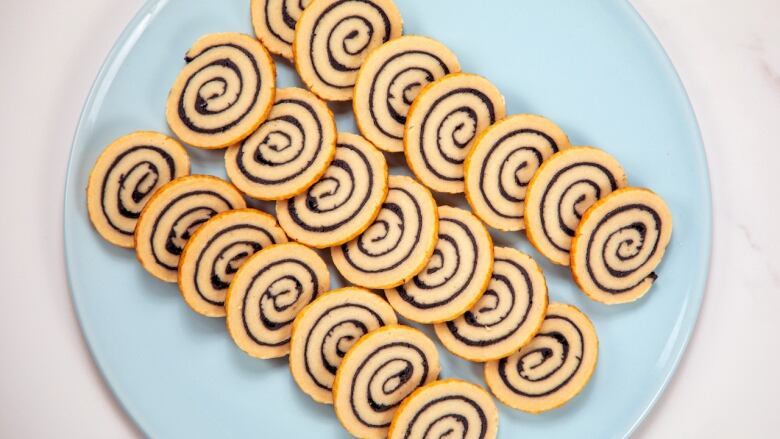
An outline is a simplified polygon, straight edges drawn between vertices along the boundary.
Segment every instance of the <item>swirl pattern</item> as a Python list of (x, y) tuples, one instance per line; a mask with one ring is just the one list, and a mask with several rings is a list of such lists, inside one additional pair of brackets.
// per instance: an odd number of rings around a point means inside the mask
[(385, 325), (397, 323), (397, 318), (391, 307), (380, 296), (362, 288), (348, 287), (323, 294), (301, 311), (293, 323), (290, 356), (290, 367), (293, 377), (300, 388), (317, 402), (330, 404), (333, 402), (332, 389), (337, 369), (346, 353), (360, 337)]
[(402, 35), (402, 19), (400, 13), (392, 0), (317, 0), (308, 6), (299, 19), (294, 36), (293, 53), (296, 68), (302, 79), (312, 91), (323, 99), (335, 101), (346, 101), (352, 98), (357, 72), (370, 52), (385, 42)]
[(539, 333), (530, 343), (511, 356), (485, 364), (485, 378), (488, 385), (497, 398), (510, 407), (530, 413), (539, 413), (559, 407), (569, 401), (583, 389), (590, 379), (595, 368), (598, 355), (598, 340), (594, 327), (588, 318), (574, 306), (556, 303), (552, 303)]
[(335, 155), (337, 135), (334, 118), (327, 105), (311, 93), (299, 88), (278, 89), (275, 102), (269, 116), (255, 132), (240, 144), (235, 145), (226, 150), (225, 159), (227, 173), (232, 182), (242, 191), (253, 198), (264, 200), (274, 200), (287, 199), (304, 191), (321, 177)]
[(405, 400), (396, 412), (389, 429), (388, 439), (438, 439), (443, 438), (458, 439), (492, 439), (497, 436), (498, 426), (498, 411), (492, 397), (483, 388), (468, 382), (456, 379), (447, 379), (433, 382), (416, 390)]
[(269, 245), (287, 242), (287, 237), (277, 225), (275, 219), (270, 215), (254, 209), (240, 209), (219, 213), (197, 229), (185, 246), (180, 258), (178, 282), (179, 289), (185, 301), (194, 311), (209, 317), (225, 317), (224, 302), (226, 293), (235, 273), (248, 257)]
[(253, 28), (258, 38), (270, 52), (292, 60), (292, 45), (296, 23), (305, 8), (312, 0), (251, 0), (251, 12)]
[(453, 353), (468, 360), (482, 362), (507, 356), (516, 351), (534, 336), (542, 324), (547, 307), (548, 299), (546, 283), (542, 271), (532, 258), (512, 248), (496, 247), (492, 276), (487, 290), (473, 307), (463, 315), (449, 322), (436, 324), (434, 328), (437, 335), (444, 346)]
[(668, 206), (659, 196), (649, 190), (638, 188), (625, 188), (617, 190), (595, 204), (586, 212), (578, 227), (572, 243), (571, 258), (571, 267), (574, 278), (581, 290), (594, 300), (608, 304), (625, 303), (640, 299), (650, 288), (658, 277), (654, 272), (661, 261), (672, 235), (672, 218)]
[(167, 121), (173, 132), (185, 142), (193, 146), (208, 149), (224, 148), (242, 140), (255, 130), (271, 109), (275, 92), (275, 67), (267, 50), (253, 37), (238, 33), (220, 33), (207, 35), (199, 39), (186, 54), (187, 65), (182, 69), (172, 87), (168, 97), (166, 112)]
[(326, 264), (314, 251), (305, 246), (295, 243), (285, 243), (267, 247), (251, 256), (238, 270), (229, 287), (225, 303), (227, 329), (235, 343), (250, 356), (263, 359), (281, 357), (289, 353), (292, 324), (299, 312), (320, 294), (329, 289), (330, 278)]
[(508, 117), (492, 125), (479, 136), (464, 163), (465, 192), (467, 199), (475, 214), (489, 225), (500, 230), (511, 231), (523, 230), (524, 226), (523, 216), (525, 195), (528, 184), (542, 162), (555, 153), (570, 146), (567, 136), (556, 124), (540, 116), (523, 114)]
[(90, 173), (87, 191), (87, 206), (90, 219), (97, 232), (108, 242), (121, 247), (130, 248), (134, 246), (133, 235), (138, 218), (142, 209), (157, 189), (174, 179), (189, 174), (190, 160), (184, 148), (172, 138), (156, 132), (134, 132), (117, 139), (105, 148), (98, 158)]
[(423, 89), (413, 103), (408, 114), (404, 136), (404, 149), (407, 162), (410, 168), (421, 182), (436, 192), (459, 193), (464, 191), (464, 161), (475, 140), (486, 128), (505, 116), (505, 100), (496, 87), (484, 78), (473, 74), (453, 73), (431, 83)]
[(388, 188), (388, 168), (384, 155), (362, 137), (347, 133), (339, 133), (335, 157), (323, 176), (305, 192), (293, 198), (276, 202), (276, 211), (281, 225), (292, 238), (309, 246), (321, 248), (343, 244), (363, 232), (375, 219), (387, 194)]
[(180, 257), (185, 245), (195, 231), (210, 218), (219, 213), (227, 210), (246, 208), (245, 201), (241, 195), (232, 185), (216, 177), (201, 175), (179, 177), (163, 186), (155, 192), (140, 214), (134, 235), (136, 255), (142, 266), (151, 274), (161, 280), (168, 282), (176, 282)]
[(390, 423), (395, 411), (403, 400), (416, 389), (436, 379), (440, 371), (439, 357), (434, 343), (420, 331), (410, 327), (398, 325), (388, 325), (365, 335), (349, 350), (338, 368), (333, 389), (334, 408), (337, 416), (344, 427), (355, 436), (369, 439), (386, 437)]
[(421, 323), (432, 323), (452, 320), (467, 311), (480, 297), (485, 291), (491, 278), (493, 259), (493, 247), (492, 240), (485, 226), (472, 214), (464, 210), (443, 205), (439, 210), (439, 225), (438, 240), (433, 255), (424, 269), (410, 281), (396, 288), (385, 290), (386, 297), (390, 303), (400, 314), (409, 319)]
[(388, 194), (376, 219), (360, 236), (345, 244), (331, 248), (331, 253), (334, 264), (340, 273), (353, 284), (375, 289), (392, 288), (407, 282), (423, 269), (433, 253), (437, 241), (438, 223), (437, 205), (429, 191), (410, 177), (402, 176), (390, 176)]
[(445, 46), (436, 40), (419, 36), (404, 36), (388, 42), (371, 52), (358, 73), (354, 91), (353, 106), (356, 122), (362, 134), (381, 149), (390, 152), (403, 152), (403, 131), (409, 109), (413, 101), (424, 86), (448, 74), (460, 72), (460, 67), (456, 56)]
[(584, 212), (597, 201), (613, 191), (626, 185), (626, 175), (620, 164), (612, 156), (601, 150), (589, 147), (575, 147), (558, 152), (543, 162), (529, 184), (527, 190), (524, 211), (524, 218), (527, 237), (537, 250), (554, 263), (560, 265), (569, 265), (571, 240)]

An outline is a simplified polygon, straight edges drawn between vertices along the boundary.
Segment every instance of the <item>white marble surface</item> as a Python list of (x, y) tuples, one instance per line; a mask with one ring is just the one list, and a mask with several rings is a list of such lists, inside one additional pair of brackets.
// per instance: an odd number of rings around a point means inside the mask
[[(640, 437), (769, 437), (777, 423), (777, 398), (780, 388), (777, 334), (780, 330), (780, 257), (774, 252), (780, 244), (778, 165), (780, 161), (780, 2), (776, 0), (632, 0), (662, 42), (686, 85), (703, 132), (711, 173), (715, 214), (712, 268), (701, 314), (688, 350), (666, 393), (636, 435)], [(5, 160), (0, 162), (0, 188), (6, 208), (0, 216), (4, 312), (0, 326), (0, 437), (28, 437), (131, 438), (140, 436), (130, 420), (125, 417), (98, 374), (80, 334), (66, 285), (62, 247), (61, 214), (65, 166), (76, 121), (90, 84), (115, 38), (140, 5), (142, 0), (0, 1), (0, 53), (4, 54), (0, 76), (0, 122)]]

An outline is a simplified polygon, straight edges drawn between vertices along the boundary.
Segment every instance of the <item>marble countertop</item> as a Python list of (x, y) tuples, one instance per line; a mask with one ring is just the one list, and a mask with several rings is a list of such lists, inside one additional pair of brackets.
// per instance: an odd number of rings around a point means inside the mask
[[(776, 130), (780, 124), (780, 3), (776, 0), (632, 0), (663, 44), (687, 88), (702, 130), (710, 168), (714, 209), (714, 240), (709, 282), (698, 322), (686, 354), (668, 388), (636, 436), (641, 437), (764, 437), (777, 425), (775, 399), (780, 391), (776, 334), (780, 333), (780, 257), (771, 251), (780, 245), (780, 228), (775, 215), (780, 214), (780, 185), (773, 180), (780, 157)], [(67, 289), (63, 257), (61, 215), (64, 177), (73, 131), (87, 91), (109, 49), (143, 0), (80, 0), (76, 2), (5, 2), (0, 9), (0, 53), (5, 53), (0, 84), (0, 118), (5, 136), (3, 149), (12, 157), (0, 163), (0, 185), (6, 208), (0, 218), (5, 303), (9, 310), (0, 321), (0, 346), (4, 355), (0, 367), (0, 437), (30, 437), (131, 438), (141, 436), (103, 383), (82, 339)]]

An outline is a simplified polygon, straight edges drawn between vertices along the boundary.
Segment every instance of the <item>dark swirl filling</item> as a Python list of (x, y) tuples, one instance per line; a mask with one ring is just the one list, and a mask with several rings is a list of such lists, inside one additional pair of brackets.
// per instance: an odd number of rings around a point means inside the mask
[[(429, 410), (436, 411), (438, 406), (444, 406), (447, 413), (429, 421), (421, 437), (426, 439), (431, 438), (453, 438), (458, 437), (465, 438), (472, 427), (478, 429), (479, 433), (478, 438), (486, 438), (488, 424), (487, 417), (484, 411), (476, 401), (463, 395), (448, 395), (431, 400), (416, 412), (407, 425), (403, 438), (408, 439), (423, 415)], [(464, 406), (478, 415), (480, 423), (476, 426), (470, 425), (469, 418), (460, 412)], [(458, 403), (458, 407), (451, 406)]]
[[(271, 23), (269, 17), (281, 13), (282, 20), (289, 30), (294, 31), (297, 21), (290, 12), (290, 8), (289, 4), (295, 2), (292, 0), (281, 0), (281, 6), (280, 10), (270, 8), (271, 4), (271, 1), (266, 0), (264, 8), (265, 10), (265, 21), (267, 29), (279, 40), (291, 46), (292, 41), (287, 39), (280, 35)], [(304, 0), (298, 0), (298, 10), (301, 11), (305, 8)]]

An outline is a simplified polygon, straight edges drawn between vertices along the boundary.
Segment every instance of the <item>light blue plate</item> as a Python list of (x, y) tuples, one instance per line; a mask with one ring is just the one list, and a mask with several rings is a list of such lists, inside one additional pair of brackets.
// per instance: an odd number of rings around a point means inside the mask
[[(662, 48), (634, 10), (625, 1), (396, 0), (405, 20), (405, 33), (429, 35), (447, 44), (460, 58), (464, 71), (479, 73), (493, 81), (506, 96), (509, 113), (531, 112), (546, 115), (561, 125), (575, 144), (597, 145), (614, 154), (623, 164), (633, 185), (651, 187), (666, 199), (674, 215), (674, 234), (656, 284), (648, 296), (634, 304), (609, 307), (590, 301), (575, 288), (566, 269), (548, 264), (519, 233), (494, 234), (498, 244), (513, 245), (535, 256), (546, 272), (552, 300), (575, 304), (594, 320), (601, 342), (599, 363), (592, 381), (580, 395), (561, 409), (533, 417), (501, 406), (500, 435), (505, 438), (618, 437), (629, 435), (647, 413), (673, 373), (694, 326), (707, 277), (711, 227), (711, 212), (707, 168), (697, 125), (684, 90)], [(158, 282), (141, 269), (133, 253), (104, 243), (90, 226), (85, 206), (85, 189), (90, 169), (102, 148), (114, 138), (134, 130), (168, 131), (163, 114), (167, 92), (183, 63), (184, 52), (202, 34), (221, 31), (251, 32), (248, 0), (150, 0), (130, 23), (107, 59), (88, 98), (75, 136), (66, 185), (64, 224), (66, 256), (73, 299), (94, 358), (119, 401), (147, 435), (160, 438), (307, 437), (346, 437), (329, 406), (317, 405), (295, 387), (284, 359), (269, 361), (251, 359), (234, 346), (224, 328), (224, 320), (197, 316), (181, 300), (175, 285)], [(461, 377), (484, 385), (480, 366), (457, 359), (441, 348), (444, 377)], [(190, 149), (194, 172), (224, 176), (221, 153)], [(279, 86), (300, 84), (288, 62), (278, 62)], [(348, 105), (336, 106), (340, 130), (356, 132)], [(465, 204), (460, 196), (439, 201)], [(400, 154), (390, 163), (402, 164)]]

